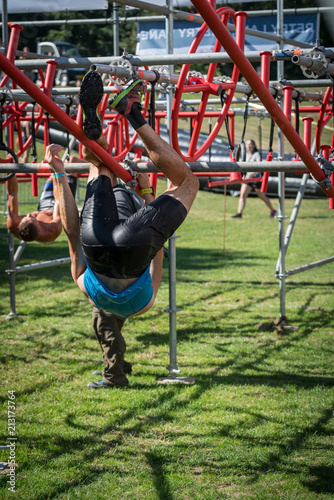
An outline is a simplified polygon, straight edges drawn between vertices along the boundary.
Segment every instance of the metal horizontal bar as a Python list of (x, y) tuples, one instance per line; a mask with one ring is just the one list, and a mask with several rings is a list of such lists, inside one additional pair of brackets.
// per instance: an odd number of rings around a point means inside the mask
[[(161, 65), (193, 64), (226, 63), (230, 63), (232, 58), (225, 52), (215, 53), (176, 54), (140, 56), (129, 55), (127, 59), (134, 66), (157, 65)], [(93, 64), (101, 64), (110, 65), (118, 58), (107, 56), (109, 57), (87, 57), (67, 58), (50, 58), (42, 60), (40, 59), (19, 60), (15, 61), (15, 65), (22, 70), (27, 69), (45, 69), (47, 66), (46, 60), (50, 59), (54, 59), (58, 64), (57, 68), (73, 68), (77, 67), (88, 68)], [(261, 58), (258, 51), (246, 51), (245, 55), (250, 62), (260, 62)], [(275, 51), (272, 51), (272, 60), (275, 60)], [(311, 46), (307, 45), (308, 49)]]
[(286, 271), (285, 276), (289, 276), (300, 273), (319, 266), (327, 264), (334, 261), (334, 256), (329, 258), (314, 262), (288, 271)]
[[(208, 174), (211, 172), (254, 172), (258, 171), (265, 172), (263, 171), (272, 172), (304, 172), (308, 170), (302, 162), (298, 162), (298, 165), (296, 165), (297, 162), (286, 161), (258, 162), (237, 162), (226, 161), (222, 162), (188, 162), (187, 164), (193, 172), (207, 172)], [(159, 172), (159, 171), (152, 162), (144, 163), (137, 163), (131, 164), (131, 168), (136, 171), (149, 173), (154, 172)]]
[(31, 271), (42, 268), (51, 267), (71, 262), (71, 257), (66, 257), (68, 258), (64, 258), (47, 261), (38, 263), (31, 264), (17, 267), (14, 269), (7, 269), (6, 272), (10, 274), (11, 273), (15, 273)]
[(135, 7), (144, 10), (161, 14), (168, 16), (173, 12), (174, 17), (179, 19), (190, 20), (203, 23), (203, 20), (201, 16), (197, 14), (191, 14), (191, 13), (175, 9), (170, 10), (168, 7), (164, 7), (140, 0), (108, 0), (109, 3), (115, 3)]
[(292, 81), (285, 80), (280, 83), (284, 83), (284, 85), (291, 85), (294, 87), (317, 87), (319, 88), (324, 87), (328, 87), (333, 86), (333, 80), (329, 79), (310, 79), (306, 80), (290, 80)]
[[(201, 53), (197, 54), (170, 54), (155, 56), (139, 56), (129, 55), (128, 60), (134, 66), (156, 65), (185, 64), (190, 62), (193, 64), (199, 63), (224, 62), (228, 63), (232, 60), (226, 53)], [(100, 64), (109, 65), (120, 58), (109, 57), (95, 57), (59, 58), (48, 58), (43, 60), (39, 59), (19, 60), (15, 60), (15, 64), (20, 70), (29, 69), (46, 69), (47, 65), (46, 61), (51, 59), (55, 60), (58, 64), (57, 68), (75, 68), (77, 67), (88, 68), (93, 64)], [(249, 51), (244, 53), (250, 61), (260, 61), (260, 56), (258, 51)], [(191, 61), (188, 60), (191, 56)]]
[(309, 70), (319, 74), (319, 76), (323, 76), (328, 73), (331, 75), (334, 74), (334, 64), (331, 64), (325, 65), (323, 61), (317, 60), (312, 58), (296, 55), (295, 55), (291, 58), (291, 62), (294, 64), (308, 68)]
[[(299, 173), (308, 172), (308, 170), (302, 162), (285, 161), (259, 162), (237, 162), (226, 161), (222, 162), (192, 162), (186, 163), (193, 172), (223, 172), (252, 172), (256, 171), (267, 172), (294, 172)], [(11, 163), (6, 164), (0, 163), (0, 173), (39, 173), (49, 171), (48, 164), (26, 163), (15, 164)], [(147, 173), (156, 172), (161, 172), (152, 162), (141, 162), (137, 163), (131, 162), (131, 167), (133, 170)], [(65, 164), (65, 169), (67, 173), (88, 173), (89, 169), (89, 163), (83, 163), (81, 164)]]
[[(329, 7), (331, 6), (325, 7), (326, 6), (322, 7), (299, 8), (294, 9), (290, 8), (284, 8), (284, 15), (295, 14), (304, 14), (321, 13), (325, 13), (330, 12), (334, 10), (334, 6)], [(267, 16), (268, 15), (276, 15), (278, 10), (274, 9), (272, 10), (256, 10), (248, 11), (247, 13), (249, 17), (261, 15)]]
[[(154, 15), (152, 16), (137, 16), (121, 17), (116, 21), (111, 17), (107, 18), (85, 19), (76, 20), (78, 19), (45, 20), (17, 21), (17, 23), (23, 26), (49, 26), (95, 24), (115, 24), (115, 22), (123, 23), (126, 22), (151, 22), (164, 21), (166, 17), (165, 15)], [(312, 7), (314, 8), (288, 9), (284, 9), (284, 15), (295, 14), (300, 14), (325, 13), (333, 11), (334, 7)], [(267, 10), (261, 11), (257, 10), (247, 12), (249, 18), (260, 15), (263, 16), (276, 15), (278, 10)], [(193, 22), (203, 23), (203, 21), (200, 15), (193, 19)], [(22, 51), (17, 51), (17, 55), (23, 55)], [(0, 22), (0, 26), (2, 26), (2, 22)]]

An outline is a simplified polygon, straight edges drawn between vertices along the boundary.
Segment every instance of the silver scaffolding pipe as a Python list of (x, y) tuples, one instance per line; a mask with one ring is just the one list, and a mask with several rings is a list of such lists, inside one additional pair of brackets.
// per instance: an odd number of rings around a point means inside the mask
[[(177, 64), (181, 65), (190, 63), (195, 64), (208, 64), (213, 62), (222, 63), (232, 63), (230, 56), (224, 52), (210, 53), (178, 54), (166, 54), (162, 56), (150, 55), (137, 56), (129, 54), (126, 59), (134, 66), (157, 65), (161, 65), (162, 61), (166, 65)], [(35, 69), (47, 69), (47, 60), (55, 60), (58, 64), (57, 69), (81, 67), (89, 68), (93, 64), (101, 64), (110, 65), (115, 61), (115, 57), (107, 56), (101, 57), (88, 57), (66, 58), (63, 57), (55, 58), (16, 60), (15, 64), (20, 70)], [(250, 62), (260, 62), (261, 58), (258, 51), (246, 51), (245, 55)], [(272, 61), (276, 61), (275, 54), (273, 50)], [(188, 60), (191, 55), (191, 61)]]
[[(171, 379), (176, 379), (176, 376), (180, 371), (177, 364), (177, 319), (176, 315), (178, 311), (176, 304), (176, 236), (174, 233), (168, 242), (169, 256), (169, 307), (168, 311), (169, 315), (169, 356), (170, 360), (168, 368)], [(169, 54), (173, 54), (174, 48), (174, 41), (173, 37), (174, 23), (173, 0), (167, 0), (166, 3), (168, 11), (165, 22), (167, 38), (166, 39), (166, 52)], [(167, 130), (169, 141), (170, 143), (170, 129), (172, 109), (173, 95), (172, 89), (170, 88), (167, 95)], [(174, 70), (174, 66), (167, 66), (171, 74)], [(168, 185), (171, 183), (168, 180)]]
[[(14, 89), (16, 90), (11, 90), (11, 96), (13, 101), (18, 102), (24, 102), (35, 103), (35, 101), (30, 95), (19, 89)], [(52, 100), (58, 104), (61, 104), (67, 106), (73, 104), (74, 104), (71, 98), (63, 96), (64, 92), (59, 95), (52, 93)], [(1, 87), (0, 89), (0, 94), (1, 92)], [(77, 89), (78, 91), (81, 89)]]
[[(53, 100), (58, 104), (69, 105), (73, 104), (69, 97), (64, 97), (64, 95), (79, 95), (80, 89), (76, 87), (67, 87), (60, 89), (53, 89), (51, 93)], [(129, 77), (130, 75), (129, 70), (119, 67), (114, 68), (109, 66), (101, 65), (92, 65), (93, 68), (99, 72), (104, 73), (114, 74), (121, 77)], [(293, 90), (292, 95), (292, 99), (300, 97), (305, 101), (323, 101), (323, 93), (319, 92), (304, 92), (302, 93), (296, 90)], [(14, 101), (21, 101), (34, 102), (34, 99), (20, 89), (10, 91)], [(238, 83), (234, 92), (248, 95), (253, 92), (249, 85)], [(283, 92), (281, 88), (269, 86), (269, 92), (274, 96), (282, 96)], [(147, 81), (154, 81), (156, 74), (152, 71), (145, 71), (145, 80), (147, 75)], [(104, 86), (104, 93), (109, 94), (113, 93), (116, 87)], [(178, 76), (176, 75), (171, 75), (171, 79), (169, 83), (173, 84), (177, 82)], [(215, 103), (221, 105), (220, 99), (213, 99), (209, 101), (210, 105)], [(164, 73), (160, 73), (160, 81), (166, 81), (166, 77)], [(187, 99), (183, 102), (192, 104), (196, 103), (196, 101)], [(256, 97), (250, 100), (250, 102), (262, 102)], [(148, 92), (152, 91), (150, 85), (147, 90)], [(233, 103), (238, 102), (234, 98)], [(269, 83), (273, 85), (274, 81)], [(166, 106), (166, 103), (158, 103), (163, 104)], [(219, 84), (219, 80), (215, 83)], [(294, 82), (286, 82), (290, 84)]]
[(15, 273), (15, 274), (20, 272), (33, 271), (37, 269), (49, 267), (52, 267), (71, 262), (71, 258), (69, 257), (65, 257), (67, 258), (61, 258), (42, 262), (16, 267), (12, 269), (7, 269), (6, 271), (8, 274)]
[(291, 58), (291, 62), (296, 65), (304, 67), (316, 73), (320, 76), (327, 74), (334, 75), (334, 64), (326, 64), (322, 61), (301, 56), (295, 55)]
[(334, 256), (328, 258), (305, 265), (293, 269), (288, 271), (286, 271), (285, 276), (288, 277), (317, 267), (328, 264), (329, 263), (334, 262)]
[[(289, 224), (285, 236), (284, 242), (285, 254), (287, 253), (289, 245), (298, 215), (301, 204), (304, 197), (305, 192), (308, 179), (309, 179), (310, 175), (309, 173), (305, 173), (302, 178), (302, 179), (296, 198), (293, 209), (291, 214)], [(316, 151), (315, 144), (315, 140), (312, 147), (312, 153), (314, 157)], [(279, 262), (278, 261), (277, 266), (276, 275), (278, 272)]]
[[(279, 211), (277, 218), (278, 218), (279, 239), (279, 271), (278, 275), (279, 281), (280, 303), (280, 317), (279, 319), (280, 323), (285, 323), (286, 319), (285, 300), (285, 249), (284, 245), (285, 221), (285, 174), (281, 171), (278, 175), (278, 189)], [(277, 33), (283, 34), (283, 23), (284, 17), (283, 0), (277, 0)], [(278, 155), (280, 159), (284, 159), (284, 137), (281, 129), (278, 127)], [(284, 78), (284, 61), (277, 60), (277, 76), (279, 82)], [(284, 50), (282, 40), (279, 44), (280, 51)], [(283, 109), (283, 102), (281, 101), (279, 105)]]
[[(288, 161), (234, 162), (228, 160), (223, 162), (188, 162), (187, 164), (193, 173), (206, 173), (209, 175), (214, 172), (220, 172), (224, 173), (233, 172), (254, 172), (255, 167), (257, 171), (266, 172), (288, 172), (303, 173), (308, 172), (307, 167), (301, 162)], [(21, 163), (17, 164), (11, 163), (0, 163), (0, 173), (52, 173), (48, 168), (47, 164), (29, 163)], [(161, 171), (151, 162), (130, 162), (131, 169), (138, 172), (145, 173), (156, 173)], [(89, 173), (89, 163), (71, 164), (65, 164), (65, 169), (67, 174), (76, 173)]]
[[(17, 23), (23, 26), (53, 26), (68, 25), (66, 26), (88, 24), (115, 25), (116, 21), (110, 17), (111, 18), (81, 19), (80, 20), (74, 19), (68, 19), (40, 21), (17, 21)], [(312, 7), (314, 8), (285, 9), (285, 15), (294, 14), (302, 14), (325, 13), (333, 11), (333, 7)], [(161, 15), (151, 16), (138, 16), (120, 17), (118, 21), (120, 23), (129, 22), (143, 22), (148, 21), (153, 22), (165, 20), (165, 16)], [(247, 12), (248, 16), (249, 17), (261, 15), (265, 16), (277, 14), (276, 9), (272, 10), (252, 11)], [(201, 16), (198, 16), (198, 19), (193, 19), (194, 22), (203, 23)], [(17, 51), (17, 55), (23, 55), (23, 51)], [(175, 17), (177, 17), (177, 12), (181, 11), (176, 11)], [(0, 22), (0, 26), (2, 26), (2, 22)]]
[[(26, 60), (16, 60), (15, 64), (20, 70), (37, 69), (47, 69), (47, 60), (55, 60), (58, 64), (57, 69), (83, 67), (88, 68), (93, 64), (101, 64), (110, 65), (122, 58), (120, 57), (102, 56), (104, 57), (88, 57), (66, 58), (62, 57), (56, 58), (32, 59)], [(164, 65), (185, 64), (189, 63), (189, 54), (167, 54), (163, 56), (149, 55), (139, 57), (134, 55), (129, 54), (126, 59), (134, 66), (161, 65), (163, 57)], [(230, 63), (231, 59), (228, 54), (224, 53), (196, 53), (191, 55), (191, 62), (194, 64), (198, 63), (201, 64), (215, 62)], [(260, 56), (258, 51), (249, 51), (244, 53), (250, 61), (260, 61)]]
[[(309, 174), (304, 174), (302, 180), (301, 184), (298, 191), (294, 205), (291, 215), (290, 220), (285, 236), (284, 245), (286, 255), (292, 235), (298, 215), (299, 211), (304, 195), (306, 187), (307, 182), (310, 176)], [(300, 273), (319, 266), (327, 264), (333, 261), (334, 257), (329, 258), (325, 259), (301, 266), (285, 272), (285, 277)], [(279, 272), (279, 259), (277, 263), (276, 276)], [(315, 143), (312, 148), (312, 155), (315, 151)]]
[[(218, 172), (226, 173), (231, 172), (254, 172), (254, 167), (257, 171), (266, 172), (290, 172), (303, 173), (309, 169), (300, 161), (298, 166), (296, 162), (290, 161), (276, 161), (268, 162), (264, 161), (258, 162), (232, 162), (227, 160), (223, 162), (188, 162), (187, 164), (193, 173), (203, 173)], [(140, 163), (135, 163), (130, 167), (135, 171), (148, 173), (155, 172), (160, 172), (153, 163)]]
[[(291, 39), (287, 38), (283, 35), (276, 35), (246, 28), (245, 30), (245, 34), (266, 39), (284, 43), (303, 48), (308, 48), (312, 47), (311, 45)], [(144, 2), (140, 0), (108, 0), (108, 2), (113, 3), (118, 3), (124, 5), (128, 5), (142, 9), (151, 11), (161, 13), (167, 16), (170, 12), (169, 8), (153, 5), (150, 3)], [(198, 22), (203, 22), (202, 16), (195, 15), (182, 11), (177, 10), (173, 10), (173, 13), (176, 18)], [(231, 31), (235, 31), (235, 26), (232, 24), (227, 24), (227, 28)]]

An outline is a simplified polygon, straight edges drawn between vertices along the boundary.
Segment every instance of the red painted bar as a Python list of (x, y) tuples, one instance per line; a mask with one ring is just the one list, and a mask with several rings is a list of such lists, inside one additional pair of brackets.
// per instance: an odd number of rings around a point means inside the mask
[(283, 89), (283, 112), (285, 116), (289, 121), (291, 124), (292, 104), (292, 95), (294, 88), (291, 86), (284, 86)]
[(260, 51), (261, 63), (261, 74), (260, 76), (262, 81), (267, 88), (269, 88), (270, 76), (270, 61), (272, 54), (270, 51), (262, 51), (261, 53)]
[(32, 82), (11, 62), (0, 52), (0, 68), (49, 113), (74, 136), (87, 147), (111, 170), (126, 183), (132, 179), (131, 175), (117, 162), (97, 143), (88, 139), (81, 128), (43, 92)]
[(302, 119), (303, 123), (303, 139), (304, 143), (309, 150), (311, 150), (311, 141), (312, 131), (311, 133), (313, 118), (311, 117), (305, 117)]
[[(7, 51), (7, 55), (8, 59), (12, 62), (14, 62), (16, 54), (19, 39), (20, 33), (23, 29), (23, 27), (17, 24), (12, 24), (11, 27), (11, 31), (9, 43)], [(5, 74), (3, 78), (0, 83), (0, 87), (1, 87), (5, 86), (9, 78), (9, 76)]]
[[(225, 25), (221, 22), (215, 11), (207, 1), (199, 0), (191, 0), (193, 4), (211, 29), (233, 61), (238, 67), (240, 71), (275, 121), (307, 167), (317, 181), (322, 181), (325, 177), (325, 175), (314, 158), (292, 126), (277, 103), (261, 80), (257, 73), (242, 51), (235, 42)], [(326, 186), (320, 186), (328, 197), (334, 197), (334, 188), (332, 185), (327, 191)]]

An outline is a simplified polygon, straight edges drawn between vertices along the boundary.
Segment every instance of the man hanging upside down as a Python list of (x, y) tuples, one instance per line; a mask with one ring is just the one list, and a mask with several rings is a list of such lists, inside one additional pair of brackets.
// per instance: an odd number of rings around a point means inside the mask
[[(195, 198), (198, 188), (198, 180), (179, 156), (165, 141), (160, 138), (146, 122), (141, 113), (140, 94), (144, 89), (141, 80), (137, 80), (122, 91), (110, 102), (111, 107), (127, 118), (140, 137), (152, 161), (170, 181), (168, 189), (154, 201), (147, 185), (140, 185), (146, 199), (146, 205), (133, 215), (125, 220), (120, 220), (112, 187), (114, 174), (95, 157), (90, 151), (84, 148), (83, 152), (85, 159), (91, 163), (84, 205), (80, 220), (76, 205), (66, 182), (64, 165), (58, 155), (61, 146), (53, 144), (48, 147), (45, 158), (57, 174), (61, 220), (68, 238), (72, 267), (72, 277), (79, 288), (97, 308), (112, 312), (118, 316), (125, 318), (144, 313), (153, 305), (161, 279), (162, 269), (163, 246), (184, 220)], [(80, 93), (80, 102), (84, 112), (84, 130), (88, 138), (96, 141), (107, 150), (106, 140), (102, 135), (102, 125), (97, 112), (97, 108), (103, 96), (103, 86), (101, 77), (97, 72), (90, 71), (83, 80)]]
[[(19, 215), (18, 182), (16, 175), (9, 180), (5, 182), (8, 196), (8, 205), (7, 228), (13, 235), (20, 239), (28, 242), (33, 241), (44, 243), (53, 242), (61, 233), (62, 227), (59, 210), (58, 193), (56, 184), (54, 185), (52, 177), (47, 180), (42, 191), (37, 210), (26, 215)], [(74, 197), (75, 195), (77, 177), (69, 175), (67, 179)]]

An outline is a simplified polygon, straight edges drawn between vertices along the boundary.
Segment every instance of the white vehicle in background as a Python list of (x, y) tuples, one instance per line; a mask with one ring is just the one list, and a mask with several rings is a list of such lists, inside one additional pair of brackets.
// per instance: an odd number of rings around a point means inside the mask
[[(81, 58), (80, 53), (75, 45), (67, 42), (57, 42), (59, 41), (52, 42), (46, 41), (48, 42), (37, 42), (37, 53), (46, 56), (60, 58), (58, 57), (71, 58)], [(71, 84), (75, 84), (78, 79), (82, 79), (84, 75), (88, 70), (84, 68), (64, 68), (56, 71), (55, 84), (65, 87)]]

